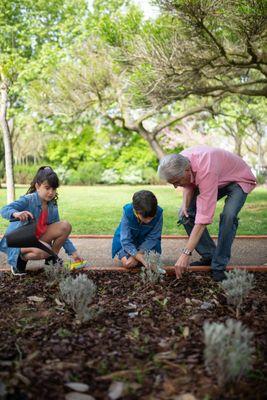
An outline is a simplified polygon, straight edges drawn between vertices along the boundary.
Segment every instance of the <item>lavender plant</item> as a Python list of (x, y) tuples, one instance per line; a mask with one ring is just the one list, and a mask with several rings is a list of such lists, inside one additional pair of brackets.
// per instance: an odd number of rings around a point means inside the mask
[(63, 279), (70, 275), (71, 272), (69, 267), (67, 264), (63, 264), (57, 263), (59, 264), (53, 265), (52, 263), (46, 266), (45, 267), (45, 273), (48, 280), (49, 281), (52, 283), (56, 282), (56, 283), (61, 281)]
[(247, 272), (246, 270), (234, 269), (233, 271), (225, 272), (227, 279), (222, 282), (221, 286), (224, 290), (226, 295), (228, 304), (236, 306), (236, 317), (239, 318), (240, 310), (242, 304), (247, 296), (249, 292), (253, 287), (254, 275)]
[(220, 323), (214, 323), (204, 322), (204, 337), (205, 349), (204, 351), (205, 365), (208, 372), (216, 377), (219, 385), (221, 387), (225, 384), (239, 379), (246, 374), (252, 367), (252, 356), (254, 349), (251, 342), (253, 334), (248, 329), (244, 327), (240, 321), (236, 321), (232, 319), (227, 319), (226, 324)]
[(146, 267), (142, 267), (141, 272), (141, 279), (144, 284), (149, 283), (150, 283), (154, 284), (162, 280), (163, 275), (167, 272), (162, 268), (162, 263), (160, 254), (154, 251), (146, 251), (144, 255), (145, 261), (146, 263)]
[(61, 281), (59, 286), (62, 300), (71, 307), (76, 314), (76, 317), (79, 322), (85, 322), (91, 319), (95, 314), (95, 309), (87, 307), (91, 304), (96, 293), (96, 287), (92, 280), (88, 279), (85, 274), (79, 274), (75, 279), (70, 276), (65, 279)]

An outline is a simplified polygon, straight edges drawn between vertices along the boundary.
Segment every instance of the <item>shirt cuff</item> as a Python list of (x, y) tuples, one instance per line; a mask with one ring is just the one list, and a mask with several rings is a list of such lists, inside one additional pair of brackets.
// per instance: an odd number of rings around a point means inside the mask
[(197, 213), (195, 220), (195, 224), (202, 224), (207, 225), (212, 223), (213, 222), (213, 218), (209, 216), (201, 214), (199, 214)]
[(138, 252), (137, 249), (123, 249), (131, 256), (135, 256), (137, 253)]

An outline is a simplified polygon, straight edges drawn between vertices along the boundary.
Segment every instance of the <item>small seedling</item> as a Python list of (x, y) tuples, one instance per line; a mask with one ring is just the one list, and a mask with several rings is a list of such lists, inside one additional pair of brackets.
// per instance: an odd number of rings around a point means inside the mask
[(249, 292), (253, 287), (254, 275), (247, 272), (246, 270), (235, 269), (232, 271), (225, 273), (227, 279), (222, 282), (221, 286), (224, 290), (226, 295), (228, 304), (236, 306), (236, 318), (239, 318), (240, 313), (240, 309), (243, 303)]
[(205, 351), (204, 349), (205, 364), (207, 371), (215, 376), (220, 387), (229, 382), (237, 380), (248, 373), (252, 365), (252, 354), (254, 350), (251, 342), (253, 334), (238, 321), (227, 319), (226, 324), (220, 323), (204, 323), (204, 333)]
[(68, 277), (64, 280), (60, 282), (60, 287), (61, 297), (63, 301), (71, 307), (76, 314), (77, 320), (81, 322), (85, 322), (89, 320), (93, 317), (95, 313), (94, 309), (87, 308), (91, 304), (96, 293), (96, 287), (92, 280), (88, 279), (85, 274), (79, 274), (76, 278)]
[(166, 272), (162, 267), (161, 257), (160, 254), (154, 251), (147, 251), (144, 256), (146, 264), (146, 267), (142, 267), (141, 272), (141, 278), (143, 283), (145, 284), (150, 283), (154, 284), (161, 281), (163, 276)]

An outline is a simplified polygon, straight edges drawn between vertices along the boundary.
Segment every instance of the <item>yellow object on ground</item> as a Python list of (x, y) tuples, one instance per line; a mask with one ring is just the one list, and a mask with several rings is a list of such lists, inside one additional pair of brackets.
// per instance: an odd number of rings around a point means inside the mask
[(87, 261), (85, 260), (81, 261), (75, 262), (70, 263), (70, 269), (73, 270), (81, 269), (85, 267), (88, 267), (89, 266)]

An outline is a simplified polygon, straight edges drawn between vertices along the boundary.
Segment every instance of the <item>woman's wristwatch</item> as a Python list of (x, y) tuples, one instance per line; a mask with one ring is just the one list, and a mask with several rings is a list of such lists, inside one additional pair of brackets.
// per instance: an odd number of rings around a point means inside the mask
[(183, 248), (182, 251), (182, 253), (187, 255), (190, 256), (192, 255), (192, 251), (191, 251), (187, 248)]

